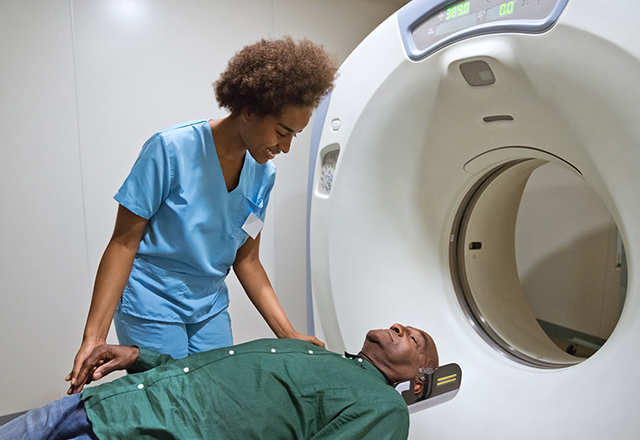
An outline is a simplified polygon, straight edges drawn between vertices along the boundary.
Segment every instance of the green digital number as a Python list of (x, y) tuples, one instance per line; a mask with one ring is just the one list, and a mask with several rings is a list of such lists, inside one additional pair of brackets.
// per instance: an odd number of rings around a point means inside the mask
[(464, 15), (470, 12), (470, 2), (466, 2), (461, 4), (451, 7), (446, 10), (446, 14), (445, 19), (448, 20), (452, 19), (456, 17)]
[(510, 2), (500, 5), (499, 12), (499, 16), (509, 15), (510, 14), (514, 12), (514, 1), (510, 1)]

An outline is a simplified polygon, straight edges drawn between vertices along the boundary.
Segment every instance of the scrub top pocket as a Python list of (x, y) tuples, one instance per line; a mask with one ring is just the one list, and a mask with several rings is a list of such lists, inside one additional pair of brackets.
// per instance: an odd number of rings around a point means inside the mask
[(255, 214), (262, 221), (264, 221), (264, 201), (260, 198), (257, 204), (249, 198), (244, 196), (235, 222), (232, 234), (232, 238), (240, 238), (244, 241), (238, 246), (239, 248), (249, 236), (242, 228), (251, 213)]
[[(189, 323), (196, 322), (214, 312), (213, 307), (222, 308), (228, 303), (228, 298), (223, 298), (221, 304), (216, 304), (225, 278), (192, 275), (164, 270), (145, 261), (137, 258), (134, 263), (128, 283), (124, 290), (119, 309), (123, 313), (146, 319), (163, 322), (182, 322)], [(223, 294), (227, 293), (225, 288)]]

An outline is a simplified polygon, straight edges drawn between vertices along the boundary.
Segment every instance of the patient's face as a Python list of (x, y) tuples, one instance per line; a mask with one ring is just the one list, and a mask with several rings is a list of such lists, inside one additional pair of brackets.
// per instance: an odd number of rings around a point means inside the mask
[(416, 375), (418, 369), (426, 364), (434, 356), (437, 363), (437, 353), (434, 342), (426, 332), (412, 327), (405, 327), (399, 324), (395, 324), (388, 329), (372, 330), (368, 333), (361, 352), (373, 361), (376, 366), (392, 380), (396, 382), (413, 379)]

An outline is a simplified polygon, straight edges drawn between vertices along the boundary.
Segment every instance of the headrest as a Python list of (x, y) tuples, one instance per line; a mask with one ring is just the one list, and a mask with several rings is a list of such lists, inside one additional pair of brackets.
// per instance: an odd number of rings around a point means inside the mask
[(437, 368), (433, 373), (429, 374), (425, 387), (421, 395), (417, 397), (414, 391), (414, 380), (400, 384), (397, 388), (402, 395), (409, 408), (410, 413), (412, 413), (444, 403), (454, 398), (457, 394), (461, 385), (462, 371), (459, 365), (452, 363)]

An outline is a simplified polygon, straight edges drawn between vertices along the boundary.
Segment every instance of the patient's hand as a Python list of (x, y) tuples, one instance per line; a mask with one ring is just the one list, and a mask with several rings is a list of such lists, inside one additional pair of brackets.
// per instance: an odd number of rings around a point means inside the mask
[(74, 385), (69, 388), (68, 394), (75, 394), (81, 392), (85, 384), (89, 384), (94, 380), (98, 380), (114, 371), (127, 369), (133, 365), (139, 356), (139, 348), (133, 347), (114, 345), (100, 345), (94, 349), (90, 356), (83, 362)]

